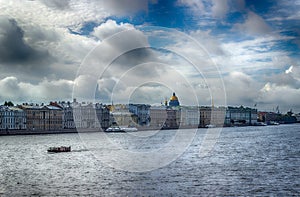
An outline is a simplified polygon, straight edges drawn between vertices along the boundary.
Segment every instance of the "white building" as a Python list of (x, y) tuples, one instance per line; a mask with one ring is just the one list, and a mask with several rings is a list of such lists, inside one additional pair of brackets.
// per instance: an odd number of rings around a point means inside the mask
[(62, 108), (63, 112), (63, 128), (66, 129), (74, 129), (76, 128), (74, 120), (73, 110), (72, 103), (68, 102), (60, 102), (59, 105)]
[(181, 109), (181, 126), (185, 126), (198, 127), (200, 123), (200, 111), (198, 106), (182, 106)]

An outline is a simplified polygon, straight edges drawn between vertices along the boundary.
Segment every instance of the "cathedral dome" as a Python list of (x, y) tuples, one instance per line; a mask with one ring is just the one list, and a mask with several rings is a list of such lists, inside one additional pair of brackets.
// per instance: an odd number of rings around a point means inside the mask
[(175, 94), (174, 92), (170, 99), (170, 101), (178, 101), (178, 99), (176, 95)]
[(169, 104), (169, 106), (175, 106), (173, 107), (178, 106), (179, 106), (179, 103), (178, 98), (175, 94), (174, 92), (170, 99)]

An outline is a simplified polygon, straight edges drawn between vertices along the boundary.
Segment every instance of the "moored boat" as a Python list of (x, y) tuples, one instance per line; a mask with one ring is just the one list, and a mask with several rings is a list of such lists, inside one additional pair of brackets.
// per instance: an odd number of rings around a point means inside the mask
[(215, 128), (216, 126), (217, 125), (209, 124), (204, 127), (209, 128)]
[(135, 127), (121, 127), (120, 129), (125, 132), (134, 132), (139, 130)]
[(118, 126), (112, 126), (114, 127), (110, 127), (105, 130), (105, 132), (125, 132)]
[(59, 147), (52, 147), (48, 148), (48, 150), (46, 151), (51, 152), (57, 153), (62, 152), (70, 152), (71, 150), (71, 146), (66, 147), (68, 146), (61, 146)]

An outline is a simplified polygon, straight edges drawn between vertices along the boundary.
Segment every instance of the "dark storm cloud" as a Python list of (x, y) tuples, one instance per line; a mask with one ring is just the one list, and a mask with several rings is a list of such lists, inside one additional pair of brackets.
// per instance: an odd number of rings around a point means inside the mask
[(0, 63), (11, 64), (15, 64), (19, 63), (26, 64), (39, 60), (41, 60), (45, 59), (49, 55), (47, 51), (39, 51), (33, 48), (27, 44), (24, 40), (24, 32), (14, 19), (9, 19), (4, 17), (0, 17)]

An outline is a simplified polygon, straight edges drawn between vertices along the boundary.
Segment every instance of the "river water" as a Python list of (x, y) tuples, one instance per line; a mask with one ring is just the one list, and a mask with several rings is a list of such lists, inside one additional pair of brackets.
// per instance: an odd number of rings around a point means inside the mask
[[(84, 136), (77, 134), (29, 135), (23, 136), (0, 136), (0, 196), (84, 196), (88, 195), (99, 196), (203, 196), (211, 195), (216, 196), (262, 196), (270, 195), (287, 196), (300, 196), (300, 124), (257, 127), (241, 127), (223, 128), (216, 142), (208, 154), (204, 155), (199, 154), (199, 150), (209, 129), (199, 129), (184, 153), (178, 156), (167, 164), (159, 165), (161, 162), (153, 155), (153, 163), (158, 165), (157, 168), (141, 170), (144, 164), (138, 160), (132, 159), (128, 169), (135, 169), (129, 167), (136, 166), (139, 172), (133, 172), (124, 168), (118, 168), (117, 160), (113, 160), (108, 163), (98, 156), (99, 151), (109, 152), (108, 158), (114, 158), (115, 151), (108, 151), (99, 138), (107, 137), (113, 142), (124, 149), (137, 152), (154, 152), (173, 138), (177, 131), (166, 130), (155, 133), (140, 131), (135, 134), (144, 134), (143, 137), (125, 133), (89, 133)], [(49, 146), (57, 146), (60, 145), (72, 146), (72, 152), (51, 154), (46, 151)], [(129, 140), (133, 138), (142, 139), (142, 143), (138, 140)], [(92, 148), (98, 141), (99, 147)], [(187, 130), (181, 130), (188, 133), (193, 131)], [(182, 137), (182, 141), (187, 140)], [(129, 154), (127, 159), (131, 159)]]

